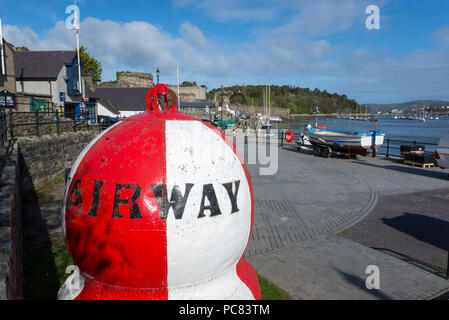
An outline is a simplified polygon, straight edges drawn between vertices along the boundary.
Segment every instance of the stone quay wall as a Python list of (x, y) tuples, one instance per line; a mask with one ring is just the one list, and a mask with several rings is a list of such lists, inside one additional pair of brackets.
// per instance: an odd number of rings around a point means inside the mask
[(89, 142), (98, 134), (97, 130), (91, 131), (68, 132), (58, 135), (54, 134), (46, 135), (39, 137), (24, 137), (18, 139), (21, 161), (20, 165), (22, 173), (22, 181), (24, 189), (33, 188), (44, 184), (63, 175), (66, 168), (70, 168), (78, 155)]
[[(264, 114), (264, 107), (262, 106), (254, 106), (235, 104), (233, 104), (229, 106), (231, 109), (236, 110), (250, 114), (255, 114), (259, 113)], [(271, 107), (271, 115), (280, 117), (284, 120), (290, 119), (290, 109), (288, 108)]]
[(19, 161), (18, 160), (18, 146), (16, 142), (12, 147), (12, 150), (4, 157), (0, 166), (0, 300), (15, 300), (23, 298), (23, 261), (21, 217), (21, 204), (20, 197), (21, 191)]
[(70, 168), (79, 154), (88, 143), (98, 134), (98, 130), (92, 131), (67, 132), (59, 135), (55, 134), (50, 134), (37, 137), (19, 137), (9, 151), (0, 149), (0, 286), (0, 300), (14, 300), (23, 299), (23, 236), (22, 232), (21, 195), (30, 189), (41, 186), (63, 174), (66, 168)]

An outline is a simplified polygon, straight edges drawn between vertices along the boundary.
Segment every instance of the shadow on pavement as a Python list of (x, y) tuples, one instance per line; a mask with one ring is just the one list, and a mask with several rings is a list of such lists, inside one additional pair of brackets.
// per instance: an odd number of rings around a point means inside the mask
[(354, 163), (359, 164), (370, 166), (382, 169), (391, 170), (403, 173), (411, 174), (428, 177), (438, 179), (447, 180), (449, 183), (448, 173), (441, 170), (440, 172), (432, 170), (428, 170), (404, 165), (388, 165), (384, 166), (371, 163), (357, 161), (353, 161)]
[(390, 219), (384, 218), (381, 219), (383, 223), (414, 238), (427, 243), (444, 250), (449, 250), (449, 222), (444, 220), (439, 219), (420, 214), (416, 214), (404, 212), (402, 216), (395, 217)]
[(441, 268), (441, 266), (437, 266), (416, 258), (409, 256), (388, 248), (371, 247), (372, 249), (380, 251), (393, 256), (403, 261), (411, 264), (422, 270), (433, 273), (435, 275), (444, 278), (446, 277), (445, 272), (446, 272), (444, 268)]
[(366, 280), (362, 278), (348, 273), (340, 270), (334, 267), (334, 268), (348, 283), (361, 290), (371, 295), (377, 299), (384, 300), (391, 300), (393, 299), (389, 296), (383, 293), (377, 289), (368, 290), (366, 287), (365, 282)]
[(52, 246), (47, 223), (43, 218), (38, 196), (32, 183), (29, 171), (24, 161), (21, 166), (22, 169), (21, 174), (26, 186), (22, 193), (22, 219), (23, 241), (23, 259), (24, 281), (24, 299), (57, 299), (55, 294), (59, 289), (59, 284), (57, 271), (52, 250)]
[[(296, 153), (308, 154), (312, 156), (313, 156), (313, 151), (311, 148), (309, 149), (300, 148), (292, 146), (283, 146), (282, 149), (288, 151)], [(336, 153), (334, 152), (330, 154), (330, 158), (347, 159), (355, 159), (346, 153), (340, 152)], [(357, 155), (356, 159), (363, 158), (363, 156)], [(361, 161), (366, 161), (364, 160), (358, 160)], [(319, 157), (321, 159), (325, 159), (320, 157)]]

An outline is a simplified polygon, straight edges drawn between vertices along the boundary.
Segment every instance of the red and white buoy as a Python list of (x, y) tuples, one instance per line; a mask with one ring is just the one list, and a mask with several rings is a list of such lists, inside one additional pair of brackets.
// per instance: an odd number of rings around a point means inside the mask
[(163, 84), (159, 84), (147, 93), (147, 112), (125, 119), (97, 136), (80, 154), (71, 170), (62, 206), (63, 230), (70, 253), (82, 276), (79, 288), (69, 285), (73, 278), (69, 278), (58, 294), (59, 299), (260, 299), (260, 289), (256, 274), (249, 264), (242, 257), (250, 236), (254, 214), (253, 191), (248, 171), (232, 144), (221, 131), (197, 119), (178, 112), (176, 108), (176, 95)]
[(285, 135), (285, 140), (288, 142), (292, 142), (294, 139), (294, 133), (291, 131), (287, 131)]

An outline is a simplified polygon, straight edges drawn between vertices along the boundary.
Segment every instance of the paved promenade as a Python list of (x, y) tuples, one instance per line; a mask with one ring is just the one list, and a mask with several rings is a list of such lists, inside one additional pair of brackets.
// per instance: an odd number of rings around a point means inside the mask
[[(429, 299), (449, 289), (449, 282), (423, 265), (391, 254), (386, 250), (372, 249), (381, 242), (384, 249), (396, 243), (398, 250), (409, 248), (408, 256), (429, 261), (422, 253), (427, 249), (433, 256), (446, 253), (440, 241), (445, 230), (439, 232), (439, 242), (432, 242), (416, 236), (416, 230), (406, 229), (410, 225), (401, 223), (394, 229), (394, 218), (404, 211), (437, 219), (449, 221), (448, 215), (443, 212), (448, 198), (449, 190), (448, 171), (407, 167), (401, 164), (380, 158), (361, 157), (357, 160), (338, 158), (325, 159), (314, 157), (308, 151), (298, 151), (292, 148), (279, 148), (279, 168), (276, 174), (271, 176), (260, 176), (258, 165), (248, 165), (254, 187), (255, 201), (255, 221), (252, 235), (245, 256), (258, 272), (289, 293), (296, 299)], [(26, 204), (24, 210), (30, 228), (36, 228), (35, 237), (49, 253), (63, 245), (59, 216), (59, 203), (64, 191), (64, 182), (59, 182), (53, 186), (45, 201), (40, 201), (38, 210)], [(366, 269), (370, 265), (377, 265), (380, 270), (380, 290), (369, 290), (365, 289)], [(46, 277), (42, 279), (40, 271), (32, 274), (55, 293), (59, 287), (56, 266), (52, 265)], [(391, 221), (390, 225), (379, 225), (381, 217)], [(426, 200), (430, 193), (436, 198), (430, 202)], [(256, 145), (249, 143), (249, 150), (253, 152)], [(41, 224), (35, 223), (35, 219), (42, 220)], [(48, 239), (60, 239), (51, 243)], [(335, 234), (344, 235), (345, 239)]]
[[(425, 269), (381, 251), (372, 249), (352, 241), (333, 236), (359, 223), (370, 214), (384, 197), (395, 195), (407, 199), (409, 194), (418, 194), (435, 190), (449, 190), (448, 172), (438, 168), (430, 169), (413, 168), (382, 158), (360, 157), (356, 160), (341, 158), (326, 159), (314, 157), (307, 151), (298, 151), (294, 148), (279, 148), (279, 168), (277, 174), (270, 176), (260, 176), (258, 165), (248, 165), (254, 187), (255, 199), (255, 223), (246, 254), (248, 261), (262, 274), (298, 299), (423, 299), (431, 297), (449, 288), (449, 281)], [(364, 282), (366, 278), (365, 269), (370, 264), (377, 264), (381, 270), (381, 290), (371, 291), (365, 289)], [(383, 234), (379, 233), (370, 237), (381, 239)], [(358, 240), (363, 239), (363, 230), (359, 231)], [(255, 145), (250, 143), (248, 147), (253, 153)]]
[[(381, 252), (337, 236), (302, 242), (294, 246), (265, 254), (250, 257), (248, 261), (255, 267), (258, 272), (288, 292), (294, 299), (353, 300), (405, 300), (428, 299), (449, 289), (449, 282), (429, 272), (424, 271), (418, 267)], [(379, 280), (380, 289), (366, 290), (365, 281), (368, 276), (365, 272), (369, 265), (375, 265), (379, 267), (380, 276)]]

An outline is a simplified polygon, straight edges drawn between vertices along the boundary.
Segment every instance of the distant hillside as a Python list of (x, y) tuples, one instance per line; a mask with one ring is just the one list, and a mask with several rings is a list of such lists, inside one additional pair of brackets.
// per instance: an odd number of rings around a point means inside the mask
[[(329, 93), (325, 90), (314, 89), (313, 91), (308, 88), (303, 88), (291, 86), (273, 86), (271, 88), (271, 107), (289, 108), (291, 113), (300, 114), (312, 114), (318, 106), (321, 113), (350, 112), (355, 112), (356, 109), (361, 110), (361, 106), (354, 100), (349, 98), (345, 95), (341, 95), (334, 93)], [(256, 86), (250, 85), (245, 86), (235, 86), (223, 88), (223, 94), (229, 100), (231, 104), (238, 104), (260, 106), (264, 106), (264, 95), (265, 85), (260, 85)], [(221, 88), (216, 88), (207, 93), (208, 100), (216, 101), (220, 100)]]
[(402, 103), (382, 104), (363, 104), (368, 108), (370, 112), (375, 112), (376, 110), (382, 112), (388, 112), (393, 109), (397, 109), (401, 110), (406, 111), (410, 109), (425, 108), (433, 108), (438, 109), (444, 106), (449, 106), (449, 101), (435, 100), (418, 100), (416, 101), (406, 102)]

